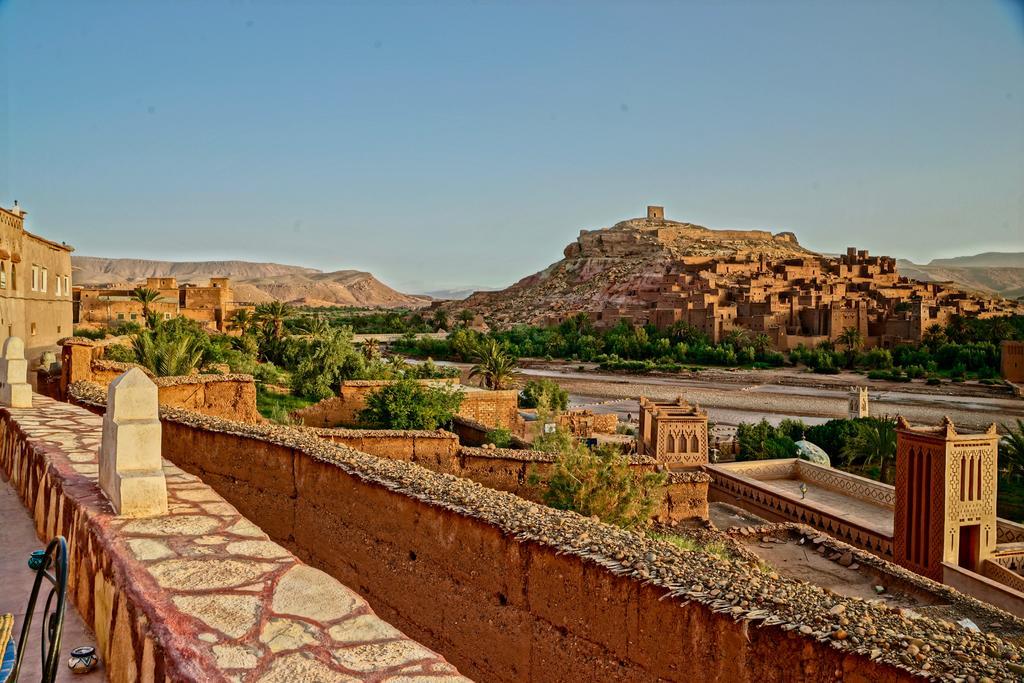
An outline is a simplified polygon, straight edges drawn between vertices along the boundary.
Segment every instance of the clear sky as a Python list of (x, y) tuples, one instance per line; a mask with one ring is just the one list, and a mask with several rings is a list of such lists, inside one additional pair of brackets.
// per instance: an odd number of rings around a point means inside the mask
[(656, 2), (410, 3), (0, 0), (0, 205), (18, 199), (29, 212), (30, 229), (73, 244), (84, 255), (193, 260), (236, 258), (298, 264), (326, 269), (363, 268), (403, 290), (505, 285), (556, 261), (581, 228), (599, 228), (643, 213), (646, 204), (664, 204), (669, 218), (720, 227), (791, 230), (811, 249), (840, 252), (849, 244), (918, 261), (993, 250), (1024, 251), (1024, 14), (1019, 3), (982, 0), (903, 2)]

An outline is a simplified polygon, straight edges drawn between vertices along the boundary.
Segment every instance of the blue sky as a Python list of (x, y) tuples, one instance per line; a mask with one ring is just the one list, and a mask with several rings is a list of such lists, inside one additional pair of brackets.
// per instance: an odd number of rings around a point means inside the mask
[(668, 217), (715, 227), (789, 229), (814, 250), (840, 251), (850, 244), (919, 261), (990, 250), (1024, 250), (1024, 11), (1012, 2), (663, 2), (403, 3), (0, 0), (0, 205), (20, 199), (36, 232), (74, 244), (80, 254), (186, 260), (242, 258), (333, 269), (363, 268), (402, 289), (506, 285), (551, 263), (579, 232), (642, 214), (646, 204), (664, 204)]

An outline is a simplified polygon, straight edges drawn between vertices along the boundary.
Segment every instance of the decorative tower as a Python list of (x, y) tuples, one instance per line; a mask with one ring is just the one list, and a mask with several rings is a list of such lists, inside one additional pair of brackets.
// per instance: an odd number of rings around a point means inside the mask
[(869, 417), (869, 404), (868, 391), (867, 387), (851, 387), (853, 394), (850, 399), (849, 406), (849, 419), (864, 418)]
[(637, 453), (652, 457), (672, 469), (695, 468), (708, 463), (708, 438), (707, 413), (695, 405), (688, 404), (681, 396), (675, 402), (655, 402), (642, 397), (640, 402), (639, 425), (637, 439)]
[(996, 514), (998, 437), (994, 423), (983, 433), (960, 434), (947, 416), (936, 428), (913, 427), (901, 416), (897, 421), (896, 494), (894, 518), (894, 562), (915, 572), (941, 582), (944, 562), (977, 572), (981, 565), (994, 551), (996, 543)]

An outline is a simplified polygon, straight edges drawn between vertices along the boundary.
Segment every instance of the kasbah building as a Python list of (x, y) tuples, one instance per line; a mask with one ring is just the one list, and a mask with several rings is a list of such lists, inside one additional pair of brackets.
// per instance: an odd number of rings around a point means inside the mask
[(15, 203), (12, 208), (0, 207), (0, 343), (13, 335), (24, 340), (26, 357), (34, 368), (45, 351), (56, 351), (58, 339), (72, 335), (72, 285), (71, 246), (36, 235), (25, 229), (26, 212)]
[(136, 285), (123, 284), (106, 287), (73, 287), (74, 321), (76, 325), (116, 327), (125, 322), (144, 323), (143, 305), (133, 296), (137, 287), (158, 291), (160, 297), (150, 305), (150, 312), (165, 320), (182, 316), (198, 322), (211, 331), (226, 333), (230, 331), (230, 320), (236, 311), (253, 307), (234, 301), (229, 277), (212, 277), (208, 285), (180, 284), (172, 277), (148, 277), (144, 284)]

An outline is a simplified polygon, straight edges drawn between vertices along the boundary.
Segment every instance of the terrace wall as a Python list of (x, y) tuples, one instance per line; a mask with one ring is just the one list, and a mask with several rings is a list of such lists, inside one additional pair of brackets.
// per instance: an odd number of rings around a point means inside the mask
[[(431, 500), (400, 484), (370, 481), (348, 462), (326, 462), (291, 444), (200, 428), (175, 415), (164, 415), (164, 455), (206, 481), (277, 540), (306, 561), (361, 591), (378, 613), (416, 639), (440, 650), (470, 678), (490, 681), (649, 680), (832, 681), (840, 671), (843, 680), (857, 682), (911, 680), (907, 673), (773, 628), (752, 629), (694, 603), (665, 598), (666, 590), (611, 571), (549, 544), (517, 535), (457, 504)], [(538, 513), (528, 503), (480, 488), (473, 490), (482, 502), (514, 516)], [(402, 469), (406, 476), (456, 484), (421, 470)], [(548, 517), (567, 515), (549, 510)]]
[[(0, 472), (28, 508), (40, 539), (47, 541), (57, 535), (66, 537), (69, 555), (68, 598), (94, 633), (106, 680), (116, 683), (143, 681), (288, 681), (381, 680), (390, 675), (418, 679), (464, 681), (449, 664), (378, 619), (360, 597), (326, 573), (303, 565), (197, 478), (164, 461), (170, 514), (142, 519), (116, 517), (97, 483), (97, 448), (102, 432), (102, 419), (77, 407), (37, 396), (32, 409), (0, 409)], [(37, 656), (35, 632), (28, 657)]]

